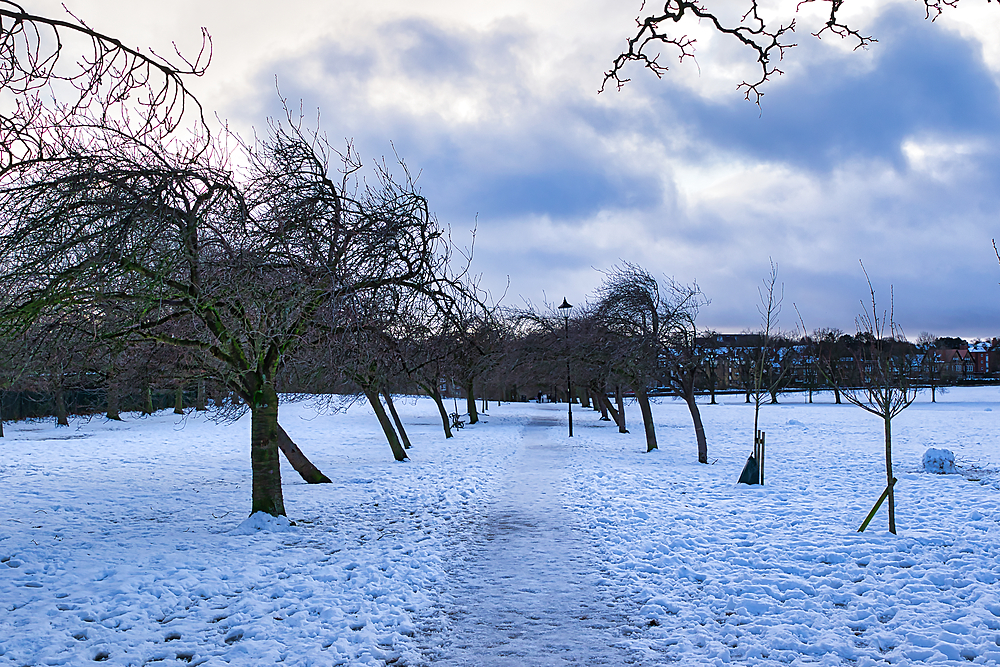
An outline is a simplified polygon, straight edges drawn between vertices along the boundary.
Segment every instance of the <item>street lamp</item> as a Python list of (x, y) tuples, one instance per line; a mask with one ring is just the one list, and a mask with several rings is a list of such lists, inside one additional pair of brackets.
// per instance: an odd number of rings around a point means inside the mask
[(569, 313), (573, 306), (564, 298), (562, 304), (557, 308), (563, 313), (564, 319), (564, 326), (566, 345), (567, 384), (568, 422), (569, 437), (573, 437), (572, 395), (572, 387), (570, 371), (570, 361), (568, 331), (568, 323)]

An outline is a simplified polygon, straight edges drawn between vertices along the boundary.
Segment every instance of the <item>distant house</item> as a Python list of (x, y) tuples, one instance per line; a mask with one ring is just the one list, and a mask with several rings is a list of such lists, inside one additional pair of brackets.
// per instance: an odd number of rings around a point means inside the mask
[[(976, 377), (976, 362), (972, 352), (967, 347), (959, 348), (934, 349), (927, 352), (933, 362), (940, 370), (943, 375), (958, 380), (970, 380)], [(988, 369), (988, 353), (986, 363)]]
[(1000, 366), (1000, 340), (994, 338), (991, 342), (979, 341), (973, 344), (969, 348), (969, 353), (973, 360), (974, 372), (975, 376), (981, 378), (988, 377), (996, 374)]

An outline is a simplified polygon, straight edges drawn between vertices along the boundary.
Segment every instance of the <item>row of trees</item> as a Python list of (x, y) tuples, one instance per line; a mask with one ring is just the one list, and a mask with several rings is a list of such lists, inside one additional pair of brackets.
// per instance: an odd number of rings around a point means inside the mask
[[(392, 392), (419, 387), (436, 399), (447, 437), (450, 429), (439, 385), (445, 377), (465, 388), (470, 421), (476, 421), (477, 386), (516, 396), (527, 387), (554, 387), (568, 357), (578, 385), (566, 398), (580, 394), (625, 427), (623, 389), (632, 388), (642, 411), (648, 450), (657, 447), (648, 398), (649, 387), (669, 387), (687, 400), (695, 427), (699, 461), (707, 462), (707, 443), (694, 397), (700, 377), (714, 387), (695, 320), (704, 299), (697, 286), (657, 280), (636, 265), (611, 269), (594, 302), (582, 308), (560, 338), (559, 318), (547, 311), (486, 309), (473, 280), (451, 265), (451, 248), (406, 167), (379, 162), (366, 169), (350, 144), (338, 152), (319, 131), (287, 113), (251, 142), (226, 132), (214, 136), (184, 78), (203, 74), (212, 53), (207, 32), (201, 53), (190, 60), (178, 52), (173, 61), (133, 49), (81, 22), (36, 15), (7, 0), (0, 0), (0, 87), (11, 101), (0, 114), (0, 271), (3, 336), (2, 389), (51, 393), (58, 418), (65, 423), (67, 389), (103, 386), (109, 418), (117, 417), (121, 400), (138, 394), (148, 410), (153, 386), (195, 387), (199, 406), (211, 395), (224, 416), (251, 411), (252, 511), (284, 514), (278, 459), (279, 448), (309, 481), (324, 481), (278, 424), (279, 392), (336, 392), (350, 387), (373, 403), (396, 459), (406, 459), (407, 438), (392, 406)], [(775, 385), (767, 329), (753, 366), (754, 396)], [(656, 41), (659, 16), (642, 23)], [(702, 14), (696, 4), (664, 10)], [(625, 56), (652, 65), (639, 48)], [(732, 31), (716, 27), (745, 41), (744, 29)], [(641, 33), (629, 48), (649, 40)]]
[[(841, 387), (860, 387), (864, 370), (857, 362), (872, 343), (872, 334), (848, 335), (834, 329), (821, 329), (806, 337), (766, 331), (722, 336), (696, 327), (698, 309), (707, 302), (696, 286), (655, 278), (638, 266), (625, 264), (608, 272), (592, 303), (576, 309), (566, 326), (554, 309), (487, 308), (472, 296), (477, 290), (459, 279), (437, 283), (438, 299), (387, 287), (353, 299), (350, 319), (342, 308), (339, 323), (313, 323), (323, 328), (324, 346), (299, 339), (295, 355), (286, 355), (274, 370), (277, 389), (284, 394), (365, 396), (375, 406), (396, 459), (407, 459), (408, 437), (392, 417), (392, 394), (424, 393), (436, 399), (446, 437), (453, 436), (444, 394), (462, 392), (470, 421), (478, 421), (475, 398), (513, 399), (541, 393), (566, 399), (565, 362), (573, 367), (573, 397), (597, 408), (625, 430), (623, 392), (634, 396), (642, 413), (649, 451), (657, 447), (649, 403), (649, 392), (675, 394), (687, 401), (694, 426), (699, 460), (707, 460), (707, 444), (696, 396), (723, 390), (744, 392), (747, 403), (765, 399), (775, 404), (784, 391), (830, 389), (841, 402)], [(47, 394), (59, 423), (65, 424), (68, 408), (63, 396), (83, 390), (105, 396), (108, 417), (117, 418), (121, 405), (150, 412), (153, 393), (174, 393), (179, 410), (185, 389), (200, 409), (210, 396), (215, 406), (232, 410), (246, 399), (230, 387), (225, 370), (212, 356), (199, 355), (193, 339), (147, 327), (139, 335), (123, 331), (121, 321), (60, 316), (33, 320), (17, 350), (7, 350), (6, 390)], [(954, 379), (933, 350), (951, 341), (924, 336), (915, 344), (900, 340), (894, 350), (915, 383), (936, 389)], [(268, 302), (260, 292), (244, 298), (260, 305)], [(295, 301), (286, 294), (273, 295), (283, 304)]]

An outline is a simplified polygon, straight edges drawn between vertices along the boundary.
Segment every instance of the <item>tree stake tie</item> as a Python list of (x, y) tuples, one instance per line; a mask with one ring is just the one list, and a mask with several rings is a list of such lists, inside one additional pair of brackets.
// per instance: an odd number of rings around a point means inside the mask
[(859, 528), (857, 532), (864, 532), (878, 510), (887, 497), (891, 489), (897, 481), (897, 478), (893, 477), (890, 484), (887, 486)]

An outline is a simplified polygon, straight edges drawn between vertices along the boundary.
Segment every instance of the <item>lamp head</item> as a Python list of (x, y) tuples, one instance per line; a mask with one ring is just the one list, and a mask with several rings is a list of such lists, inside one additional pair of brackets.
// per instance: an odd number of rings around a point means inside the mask
[(564, 296), (563, 303), (559, 306), (557, 308), (565, 312), (567, 310), (573, 307), (571, 304), (570, 305)]

